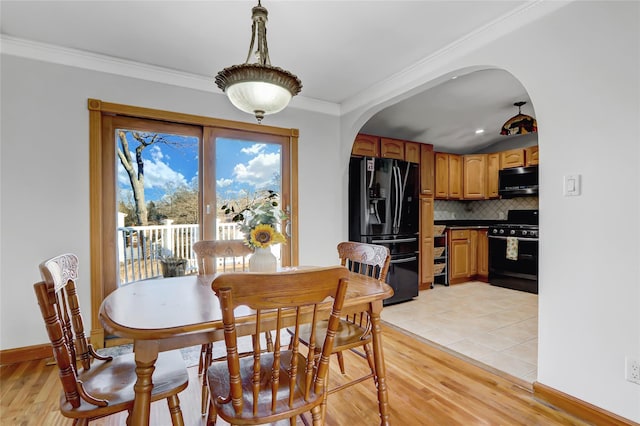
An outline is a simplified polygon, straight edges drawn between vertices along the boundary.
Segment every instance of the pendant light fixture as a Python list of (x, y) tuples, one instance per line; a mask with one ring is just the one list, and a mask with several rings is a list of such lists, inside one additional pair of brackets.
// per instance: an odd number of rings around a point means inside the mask
[[(248, 55), (245, 63), (228, 67), (219, 72), (215, 79), (217, 86), (226, 93), (232, 104), (243, 111), (254, 115), (260, 124), (265, 115), (277, 113), (285, 108), (289, 103), (292, 97), (298, 94), (302, 88), (302, 84), (299, 78), (290, 72), (278, 67), (272, 66), (270, 62), (266, 36), (267, 9), (261, 6), (260, 0), (258, 0), (258, 5), (252, 8), (252, 37)], [(257, 62), (249, 63), (253, 52)], [(254, 52), (256, 41), (257, 47)]]
[(521, 107), (527, 103), (524, 101), (520, 101), (513, 104), (518, 107), (518, 114), (506, 121), (502, 127), (500, 134), (503, 135), (514, 135), (532, 133), (537, 132), (537, 123), (536, 119), (528, 115), (521, 113)]

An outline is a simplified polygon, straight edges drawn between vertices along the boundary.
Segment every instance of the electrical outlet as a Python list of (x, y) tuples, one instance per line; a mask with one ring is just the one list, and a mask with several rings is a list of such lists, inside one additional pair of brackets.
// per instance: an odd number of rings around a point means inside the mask
[(626, 360), (625, 369), (625, 374), (626, 380), (640, 385), (640, 362), (638, 359), (634, 359), (626, 356), (625, 362)]

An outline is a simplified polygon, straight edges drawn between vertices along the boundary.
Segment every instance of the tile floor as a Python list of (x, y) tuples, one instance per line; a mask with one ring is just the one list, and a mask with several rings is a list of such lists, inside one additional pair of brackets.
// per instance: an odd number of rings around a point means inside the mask
[(480, 281), (448, 286), (436, 285), (434, 289), (422, 291), (413, 301), (385, 307), (382, 312), (382, 320), (472, 359), (530, 383), (536, 380), (537, 373), (538, 295), (492, 286)]

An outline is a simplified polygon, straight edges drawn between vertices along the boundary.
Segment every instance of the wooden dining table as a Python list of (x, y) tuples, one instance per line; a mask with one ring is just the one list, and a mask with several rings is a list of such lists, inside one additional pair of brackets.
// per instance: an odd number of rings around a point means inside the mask
[[(106, 332), (124, 338), (133, 339), (137, 378), (134, 388), (135, 396), (134, 407), (130, 415), (130, 424), (134, 426), (149, 425), (153, 369), (159, 352), (194, 346), (224, 340), (222, 316), (218, 299), (211, 287), (215, 275), (191, 275), (179, 277), (138, 281), (118, 288), (104, 299), (100, 308), (99, 317)], [(372, 341), (376, 374), (378, 403), (381, 425), (389, 425), (389, 411), (380, 319), (384, 299), (390, 298), (394, 294), (390, 286), (376, 279), (350, 272), (348, 289), (342, 312), (346, 314), (350, 313), (369, 312), (372, 329)], [(247, 309), (245, 325), (248, 334), (252, 328), (251, 311)]]

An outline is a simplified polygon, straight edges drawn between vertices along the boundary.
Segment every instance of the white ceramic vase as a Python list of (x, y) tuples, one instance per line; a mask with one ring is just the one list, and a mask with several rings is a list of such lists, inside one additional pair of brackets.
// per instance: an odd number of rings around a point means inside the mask
[(277, 261), (276, 256), (272, 253), (270, 248), (268, 247), (266, 248), (256, 248), (254, 254), (251, 255), (249, 259), (249, 272), (276, 272), (277, 265)]

